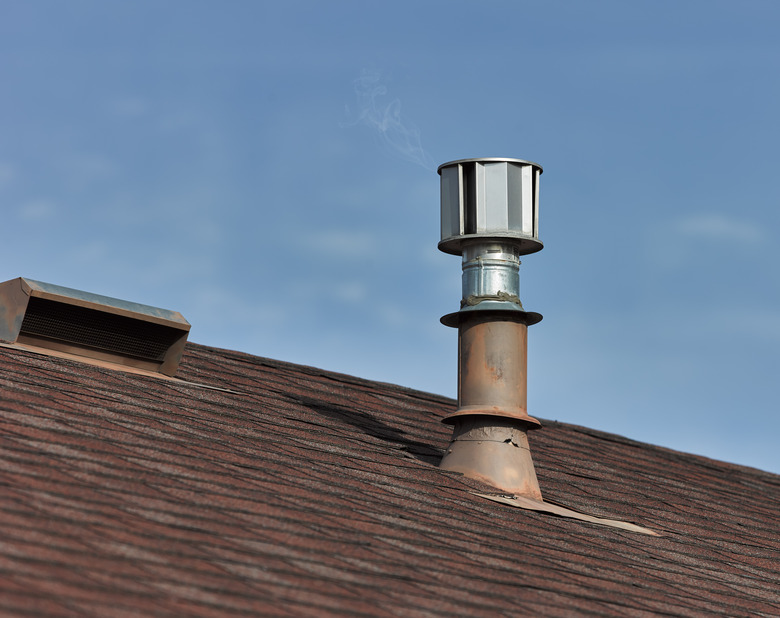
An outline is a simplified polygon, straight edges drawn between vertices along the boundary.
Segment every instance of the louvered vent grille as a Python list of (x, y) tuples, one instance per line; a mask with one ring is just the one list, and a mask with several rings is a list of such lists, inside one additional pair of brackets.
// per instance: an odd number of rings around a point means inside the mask
[(180, 313), (24, 278), (19, 278), (0, 283), (0, 345), (18, 345), (35, 351), (85, 359), (102, 365), (106, 364), (127, 370), (158, 373), (174, 377), (186, 344), (190, 326)]
[(40, 298), (31, 298), (21, 328), (21, 333), (74, 344), (98, 350), (104, 350), (146, 360), (162, 362), (167, 349), (181, 336), (180, 331), (149, 322), (143, 322), (126, 317)]

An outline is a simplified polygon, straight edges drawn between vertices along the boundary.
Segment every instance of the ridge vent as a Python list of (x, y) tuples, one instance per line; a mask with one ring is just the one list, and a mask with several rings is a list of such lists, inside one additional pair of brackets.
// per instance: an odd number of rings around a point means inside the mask
[(99, 364), (118, 365), (173, 376), (177, 370), (191, 325), (177, 312), (112, 298), (21, 277), (0, 283), (0, 341), (39, 352), (52, 352), (103, 362)]

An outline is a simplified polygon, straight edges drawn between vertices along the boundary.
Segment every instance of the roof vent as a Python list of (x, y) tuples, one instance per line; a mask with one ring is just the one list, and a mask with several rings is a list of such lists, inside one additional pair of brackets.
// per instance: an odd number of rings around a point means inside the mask
[(543, 500), (528, 442), (527, 431), (541, 427), (541, 423), (527, 413), (527, 328), (543, 319), (540, 314), (525, 311), (519, 297), (519, 256), (540, 251), (544, 247), (538, 238), (538, 211), (539, 179), (543, 169), (538, 164), (517, 159), (482, 158), (452, 161), (437, 168), (441, 178), (441, 251), (462, 256), (462, 297), (460, 311), (443, 316), (441, 323), (458, 329), (458, 409), (442, 421), (453, 426), (453, 436), (439, 467), (491, 484), (502, 491), (501, 495), (476, 494), (488, 499), (512, 506), (653, 535), (658, 533), (632, 523), (595, 517)]
[(191, 325), (177, 312), (125, 301), (24, 278), (17, 278), (0, 284), (0, 341), (39, 351), (54, 351), (64, 354), (173, 376), (178, 366)]
[(462, 256), (462, 297), (460, 311), (442, 317), (442, 324), (459, 329), (458, 409), (443, 421), (454, 426), (452, 441), (439, 466), (488, 482), (502, 490), (542, 500), (525, 431), (540, 427), (540, 423), (527, 414), (527, 327), (542, 320), (541, 314), (525, 311), (519, 297), (519, 256), (542, 250), (543, 246), (538, 239), (538, 200), (541, 165), (517, 159), (486, 158), (452, 161), (437, 168), (441, 178), (441, 251)]

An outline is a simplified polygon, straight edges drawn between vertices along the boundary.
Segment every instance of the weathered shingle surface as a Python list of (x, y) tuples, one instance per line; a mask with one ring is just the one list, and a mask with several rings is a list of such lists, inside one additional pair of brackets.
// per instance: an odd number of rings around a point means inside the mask
[(450, 431), (438, 421), (455, 406), (450, 399), (333, 373), (190, 344), (178, 374), (181, 379), (222, 390), (135, 375), (6, 348), (0, 354), (0, 615), (114, 616), (319, 615), (425, 616), (566, 615), (780, 615), (780, 476), (688, 455), (565, 424), (551, 423), (529, 436), (544, 497), (591, 514), (632, 521), (663, 533), (653, 537), (507, 507), (472, 495), (492, 489), (436, 467)]

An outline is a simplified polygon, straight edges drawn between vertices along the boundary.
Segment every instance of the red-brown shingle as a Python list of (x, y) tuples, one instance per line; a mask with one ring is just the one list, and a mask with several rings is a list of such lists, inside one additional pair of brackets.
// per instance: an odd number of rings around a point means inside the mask
[(12, 615), (103, 616), (324, 615), (439, 616), (552, 615), (780, 615), (780, 476), (681, 453), (574, 426), (551, 422), (529, 436), (544, 497), (593, 515), (635, 522), (663, 533), (654, 537), (511, 508), (476, 497), (472, 492), (491, 493), (491, 488), (436, 467), (450, 431), (438, 421), (455, 407), (449, 399), (398, 387), (189, 343), (176, 382), (126, 373), (9, 348), (0, 348), (0, 613)]

